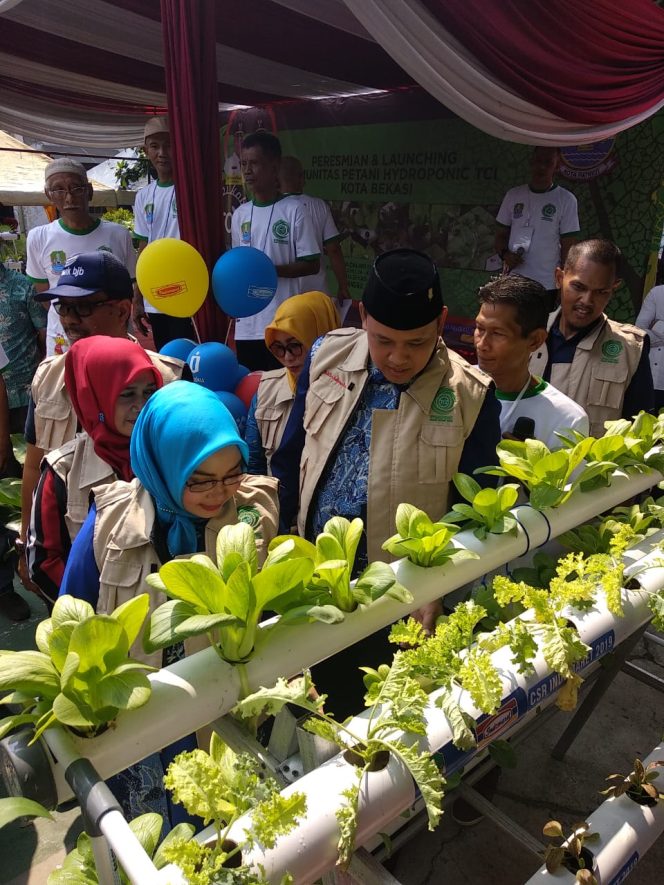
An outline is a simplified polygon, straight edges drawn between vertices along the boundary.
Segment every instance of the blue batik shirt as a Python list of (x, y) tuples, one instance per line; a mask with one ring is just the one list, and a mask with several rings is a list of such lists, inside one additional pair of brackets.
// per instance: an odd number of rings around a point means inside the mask
[(398, 408), (401, 393), (405, 386), (390, 383), (375, 365), (370, 365), (366, 384), (343, 436), (320, 481), (312, 510), (311, 525), (315, 535), (319, 534), (328, 520), (337, 514), (350, 519), (360, 517), (366, 521), (366, 512), (372, 424), (372, 414), (374, 410), (394, 410)]

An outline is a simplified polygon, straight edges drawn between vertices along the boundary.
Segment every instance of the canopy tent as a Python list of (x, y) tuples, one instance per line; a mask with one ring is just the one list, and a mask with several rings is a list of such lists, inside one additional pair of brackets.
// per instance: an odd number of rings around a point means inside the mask
[[(44, 192), (44, 170), (52, 158), (43, 153), (33, 152), (26, 145), (0, 130), (0, 202), (8, 206), (44, 206), (50, 204)], [(134, 194), (126, 191), (117, 191), (112, 187), (97, 181), (91, 176), (90, 181), (93, 186), (93, 197), (91, 202), (92, 206), (115, 207), (133, 203)]]
[[(255, 0), (247, 13), (233, 0), (209, 2), (216, 39), (216, 96), (222, 109), (294, 99), (344, 96), (419, 84), (461, 117), (492, 135), (523, 143), (572, 144), (604, 138), (631, 126), (664, 105), (664, 11), (651, 0), (597, 0), (585, 5), (573, 0), (421, 0)], [(144, 116), (166, 109), (161, 0), (0, 0), (0, 126), (38, 139), (48, 135), (63, 144), (124, 146), (140, 143)], [(186, 4), (192, 16), (200, 4)]]
[[(664, 106), (664, 11), (651, 0), (596, 0), (585, 6), (571, 0), (415, 0), (254, 0), (246, 11), (233, 0), (113, 0), (0, 0), (0, 125), (22, 134), (77, 145), (125, 146), (140, 143), (145, 117), (170, 109), (175, 150), (174, 168), (181, 236), (201, 251), (210, 269), (222, 249), (218, 112), (238, 105), (253, 106), (297, 99), (333, 98), (422, 85), (432, 96), (464, 119), (494, 136), (527, 144), (570, 145), (602, 139), (635, 125)], [(224, 338), (226, 320), (209, 297), (197, 317), (204, 339)]]

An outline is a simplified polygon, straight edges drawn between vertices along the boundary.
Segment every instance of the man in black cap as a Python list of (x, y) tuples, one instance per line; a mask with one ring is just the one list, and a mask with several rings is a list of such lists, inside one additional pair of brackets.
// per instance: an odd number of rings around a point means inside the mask
[[(387, 558), (380, 545), (394, 532), (396, 509), (401, 502), (412, 503), (437, 520), (448, 510), (449, 483), (456, 471), (471, 473), (477, 467), (496, 463), (496, 445), (500, 440), (499, 407), (493, 395), (487, 397), (491, 379), (453, 352), (449, 353), (440, 336), (443, 324), (443, 304), (437, 268), (426, 254), (400, 248), (377, 257), (359, 307), (364, 329), (338, 329), (315, 343), (300, 376), (295, 404), (280, 448), (273, 457), (272, 470), (282, 483), (282, 520), (288, 525), (294, 514), (299, 483), (299, 534), (313, 540), (331, 516), (360, 517), (365, 521), (365, 534), (358, 557), (360, 567), (368, 561)], [(425, 619), (425, 627), (432, 626), (434, 608)]]

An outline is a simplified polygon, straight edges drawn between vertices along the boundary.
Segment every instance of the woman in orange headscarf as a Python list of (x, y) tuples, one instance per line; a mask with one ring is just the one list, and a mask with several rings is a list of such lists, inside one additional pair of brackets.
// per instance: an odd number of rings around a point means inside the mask
[(339, 316), (331, 298), (322, 292), (315, 291), (291, 296), (278, 307), (273, 322), (265, 328), (265, 343), (270, 351), (282, 364), (283, 368), (275, 371), (264, 372), (249, 411), (245, 436), (250, 452), (248, 469), (250, 473), (265, 474), (270, 473), (270, 460), (273, 453), (278, 447), (293, 404), (297, 379), (309, 352), (315, 340), (340, 326)]

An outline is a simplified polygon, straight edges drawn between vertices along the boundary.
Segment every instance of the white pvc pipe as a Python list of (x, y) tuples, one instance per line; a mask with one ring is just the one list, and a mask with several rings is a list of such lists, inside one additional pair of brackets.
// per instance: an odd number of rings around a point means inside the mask
[[(534, 660), (534, 672), (527, 677), (518, 673), (507, 647), (492, 655), (492, 660), (502, 674), (505, 694), (500, 709), (491, 717), (483, 716), (472, 703), (467, 693), (459, 689), (458, 700), (463, 709), (478, 720), (478, 747), (465, 754), (457, 752), (452, 745), (452, 733), (447, 718), (434, 702), (443, 690), (432, 692), (426, 711), (428, 745), (431, 752), (443, 750), (448, 773), (464, 765), (477, 751), (500, 735), (506, 734), (521, 717), (553, 700), (564, 680), (550, 671), (541, 653)], [(245, 858), (257, 869), (260, 864), (270, 882), (278, 883), (288, 871), (299, 885), (313, 882), (336, 863), (338, 830), (333, 811), (338, 807), (340, 793), (330, 788), (319, 767), (291, 785), (286, 792), (301, 791), (307, 798), (308, 813), (288, 840), (281, 840), (273, 850), (255, 850)], [(611, 615), (601, 602), (588, 612), (570, 613), (578, 626), (581, 637), (591, 648), (591, 653), (577, 670), (581, 672), (609, 652), (624, 639), (649, 620), (650, 614), (646, 603), (648, 594), (638, 589), (622, 592), (625, 613), (621, 619)], [(366, 837), (375, 836), (383, 825), (380, 806), (369, 806), (364, 821)], [(644, 552), (660, 541), (663, 533), (659, 532), (632, 548), (631, 557)], [(349, 728), (362, 733), (367, 712), (350, 722)], [(251, 814), (246, 814), (236, 825), (239, 830), (251, 829)], [(658, 561), (661, 555), (658, 549), (646, 554), (641, 562)], [(339, 755), (325, 764), (351, 767)], [(404, 798), (393, 816), (405, 811), (411, 803)], [(395, 801), (385, 798), (390, 807), (395, 808)], [(356, 845), (361, 847), (363, 839), (357, 838)], [(366, 775), (369, 785), (374, 774)], [(395, 779), (395, 790), (402, 785)]]
[(99, 828), (111, 847), (120, 865), (134, 885), (158, 885), (162, 881), (153, 863), (130, 828), (119, 809), (105, 813), (99, 823)]
[[(599, 834), (599, 840), (588, 845), (595, 857), (600, 883), (622, 882), (634, 868), (640, 859), (664, 831), (664, 801), (659, 801), (655, 807), (641, 806), (625, 795), (618, 798), (610, 798), (587, 818), (591, 831)], [(541, 885), (554, 882), (575, 883), (575, 876), (564, 869), (554, 875), (549, 874), (544, 865), (529, 879), (527, 885)], [(644, 765), (664, 759), (664, 743), (660, 743), (643, 761)], [(632, 762), (631, 756), (625, 765), (631, 768)]]
[[(113, 851), (118, 861), (134, 885), (156, 885), (163, 880), (158, 875), (155, 867), (119, 810), (110, 810), (103, 815), (99, 822), (99, 828)], [(55, 727), (45, 731), (44, 738), (49, 749), (58, 760), (61, 773), (64, 773), (71, 764), (79, 760), (81, 756), (69, 733), (60, 727)]]
[[(664, 478), (657, 472), (613, 477), (611, 486), (584, 493), (575, 493), (568, 502), (543, 514), (526, 505), (515, 508), (514, 512), (520, 523), (517, 534), (489, 535), (485, 541), (480, 541), (468, 530), (452, 539), (456, 546), (476, 550), (481, 558), (430, 569), (421, 568), (401, 559), (392, 566), (400, 582), (412, 592), (415, 601), (407, 605), (385, 598), (370, 606), (347, 615), (342, 624), (332, 626), (319, 623), (278, 627), (264, 648), (246, 666), (250, 689), (272, 684), (278, 676), (290, 677), (331, 656), (425, 604), (440, 597), (514, 559), (561, 533), (645, 490)], [(240, 695), (240, 685), (236, 668), (222, 661), (212, 649), (206, 649), (149, 676), (153, 690), (148, 704), (127, 714), (121, 714), (114, 727), (95, 739), (72, 738), (80, 753), (90, 758), (102, 777), (107, 778), (148, 755), (223, 716), (234, 706)], [(72, 794), (58, 765), (54, 773), (60, 803), (70, 799)]]

